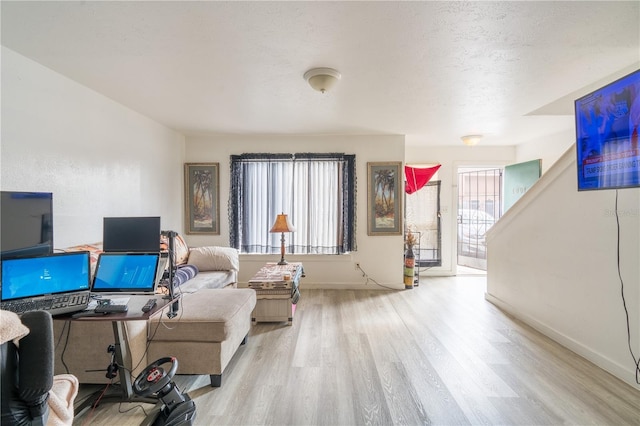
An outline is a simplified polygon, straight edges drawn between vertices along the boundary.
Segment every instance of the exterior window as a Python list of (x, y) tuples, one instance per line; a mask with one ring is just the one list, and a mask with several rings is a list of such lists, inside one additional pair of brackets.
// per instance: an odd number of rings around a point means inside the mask
[(281, 234), (269, 232), (277, 215), (281, 213), (287, 214), (296, 231), (285, 236), (287, 253), (302, 254), (341, 254), (356, 250), (355, 231), (355, 155), (333, 154), (305, 154), (247, 154), (231, 156), (230, 227), (230, 246), (240, 249), (240, 253), (279, 253)]

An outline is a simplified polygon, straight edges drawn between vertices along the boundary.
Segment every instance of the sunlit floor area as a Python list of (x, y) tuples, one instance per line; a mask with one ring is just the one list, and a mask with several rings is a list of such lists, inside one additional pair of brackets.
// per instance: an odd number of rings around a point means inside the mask
[(487, 273), (486, 270), (478, 269), (462, 265), (457, 265), (457, 270), (456, 275), (459, 276), (467, 276), (471, 275), (486, 276)]
[[(640, 421), (640, 392), (522, 323), (507, 315), (485, 300), (486, 276), (459, 276), (455, 277), (430, 277), (411, 290), (303, 290), (292, 324), (262, 323), (253, 326), (247, 344), (240, 347), (224, 373), (221, 388), (211, 388), (207, 376), (175, 376), (175, 383), (194, 399), (197, 410), (195, 425), (478, 425), (638, 425)], [(139, 425), (146, 419), (141, 405), (106, 403), (76, 418), (75, 425)], [(151, 405), (143, 405), (147, 414)]]

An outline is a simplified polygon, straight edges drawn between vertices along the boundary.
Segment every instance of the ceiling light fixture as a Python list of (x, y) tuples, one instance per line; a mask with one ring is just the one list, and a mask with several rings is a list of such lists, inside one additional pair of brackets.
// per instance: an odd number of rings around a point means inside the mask
[(467, 146), (474, 146), (478, 144), (483, 135), (479, 135), (477, 134), (475, 135), (466, 135), (461, 137), (463, 143)]
[(314, 90), (324, 93), (332, 88), (342, 76), (337, 70), (330, 68), (314, 68), (309, 70), (304, 74), (304, 78)]

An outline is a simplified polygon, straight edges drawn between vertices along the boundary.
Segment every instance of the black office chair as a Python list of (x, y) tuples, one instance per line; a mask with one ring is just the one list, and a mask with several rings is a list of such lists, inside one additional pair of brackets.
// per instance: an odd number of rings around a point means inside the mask
[(29, 334), (22, 338), (17, 346), (10, 340), (2, 344), (0, 348), (1, 402), (1, 413), (0, 424), (5, 425), (46, 425), (49, 414), (48, 400), (49, 392), (53, 385), (54, 357), (53, 324), (51, 315), (44, 311), (35, 311), (23, 314), (21, 318), (22, 323), (30, 330)]

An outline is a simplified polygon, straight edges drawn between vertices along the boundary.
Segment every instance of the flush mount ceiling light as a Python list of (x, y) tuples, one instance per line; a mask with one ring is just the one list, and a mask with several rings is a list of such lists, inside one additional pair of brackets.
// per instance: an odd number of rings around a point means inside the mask
[(468, 146), (474, 146), (478, 144), (483, 135), (466, 135), (461, 137), (463, 143)]
[(334, 69), (330, 68), (314, 68), (309, 70), (304, 74), (304, 78), (314, 90), (324, 93), (334, 86), (341, 77), (340, 73)]

